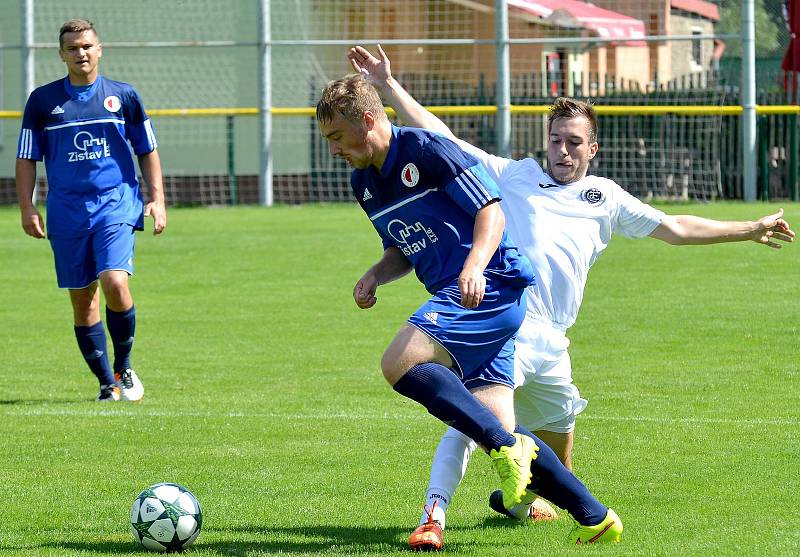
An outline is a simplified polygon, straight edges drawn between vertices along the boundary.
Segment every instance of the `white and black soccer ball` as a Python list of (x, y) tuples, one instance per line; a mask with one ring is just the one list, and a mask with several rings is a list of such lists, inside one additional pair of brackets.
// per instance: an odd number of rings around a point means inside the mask
[(131, 531), (137, 542), (148, 549), (161, 552), (172, 551), (179, 551), (193, 543), (200, 533), (202, 524), (202, 512), (198, 501), (190, 491), (181, 485), (170, 483), (160, 483), (151, 486), (142, 491), (134, 501), (130, 513)]

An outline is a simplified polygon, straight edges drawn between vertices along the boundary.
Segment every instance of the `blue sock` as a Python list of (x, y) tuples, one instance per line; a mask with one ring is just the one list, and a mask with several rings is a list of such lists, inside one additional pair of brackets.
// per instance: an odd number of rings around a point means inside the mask
[(88, 326), (74, 326), (76, 339), (80, 350), (87, 364), (92, 372), (97, 378), (101, 385), (113, 385), (115, 382), (113, 374), (108, 358), (106, 350), (107, 346), (105, 332), (102, 322), (99, 322), (94, 325)]
[(122, 372), (130, 367), (130, 354), (133, 346), (135, 327), (135, 316), (136, 318), (135, 306), (131, 306), (128, 310), (121, 312), (115, 312), (106, 307), (106, 322), (114, 349), (114, 360), (113, 371)]
[(502, 445), (513, 446), (516, 441), (512, 434), (505, 430), (496, 416), (476, 399), (464, 386), (453, 371), (444, 366), (434, 363), (424, 363), (412, 367), (393, 387), (395, 391), (423, 405), (429, 413), (488, 448), (497, 450)]
[(553, 451), (540, 439), (518, 425), (515, 431), (532, 437), (539, 448), (538, 455), (531, 465), (533, 476), (528, 488), (542, 497), (567, 510), (580, 525), (589, 526), (598, 524), (604, 520), (608, 509), (594, 497), (580, 480), (575, 477), (561, 462)]

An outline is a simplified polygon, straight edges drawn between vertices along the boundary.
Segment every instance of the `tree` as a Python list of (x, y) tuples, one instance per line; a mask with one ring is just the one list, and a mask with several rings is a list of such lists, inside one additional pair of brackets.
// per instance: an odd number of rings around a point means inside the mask
[[(783, 0), (755, 0), (755, 17), (756, 57), (774, 57), (782, 55), (785, 46), (780, 39), (787, 36), (785, 25), (780, 22), (782, 18), (780, 10)], [(720, 34), (741, 34), (741, 0), (730, 0), (720, 7), (720, 21), (716, 28), (716, 32)], [(735, 40), (725, 39), (726, 47), (725, 56), (736, 57), (742, 57), (742, 44), (741, 39)], [(773, 13), (777, 10), (777, 16)], [(769, 9), (765, 4), (769, 4)]]

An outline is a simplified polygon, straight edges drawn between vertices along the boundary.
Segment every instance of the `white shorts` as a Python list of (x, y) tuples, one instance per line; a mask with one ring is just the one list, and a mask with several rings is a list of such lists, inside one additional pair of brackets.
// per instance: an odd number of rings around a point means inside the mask
[(559, 433), (568, 433), (574, 430), (576, 416), (586, 408), (588, 401), (580, 397), (580, 393), (572, 381), (571, 361), (568, 351), (569, 341), (563, 331), (546, 322), (536, 319), (528, 313), (518, 333), (515, 345), (515, 410), (517, 422), (530, 431), (543, 430)]

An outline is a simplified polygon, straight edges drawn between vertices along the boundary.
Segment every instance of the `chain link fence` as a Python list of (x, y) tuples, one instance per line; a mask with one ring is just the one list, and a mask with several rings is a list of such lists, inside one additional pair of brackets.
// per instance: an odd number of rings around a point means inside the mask
[[(610, 177), (640, 197), (708, 200), (742, 197), (741, 142), (738, 117), (729, 115), (637, 114), (637, 106), (739, 106), (741, 6), (739, 0), (595, 0), (591, 5), (575, 0), (508, 0), (511, 102), (515, 105), (546, 105), (558, 94), (592, 99), (597, 106), (631, 106), (631, 114), (602, 115), (600, 121), (600, 152), (590, 171)], [(258, 203), (260, 166), (259, 105), (259, 2), (255, 0), (96, 1), (34, 0), (35, 85), (61, 78), (66, 72), (57, 54), (57, 35), (61, 22), (76, 16), (93, 20), (105, 45), (101, 73), (134, 84), (145, 102), (158, 135), (168, 201), (174, 204), (213, 204)], [(313, 108), (324, 83), (351, 71), (345, 59), (346, 45), (383, 43), (399, 78), (425, 106), (493, 106), (497, 83), (494, 0), (274, 0), (266, 2), (270, 20), (271, 103), (274, 108)], [(348, 168), (331, 157), (308, 111), (286, 115), (275, 110), (272, 119), (272, 180), (275, 202), (350, 201)], [(0, 0), (4, 23), (0, 28), (0, 110), (10, 111), (0, 123), (0, 203), (15, 203), (13, 177), (19, 118), (13, 114), (24, 107), (22, 59), (24, 1)], [(790, 39), (780, 0), (756, 0), (759, 104), (798, 104), (797, 92), (787, 86), (779, 64)], [(760, 180), (762, 196), (790, 197), (797, 164), (797, 115), (762, 116), (760, 123)], [(515, 114), (512, 119), (512, 155), (544, 159), (545, 119), (540, 114)], [(478, 111), (444, 118), (458, 135), (488, 150), (496, 151), (495, 116)], [(42, 179), (39, 191), (46, 196), (46, 182)]]

